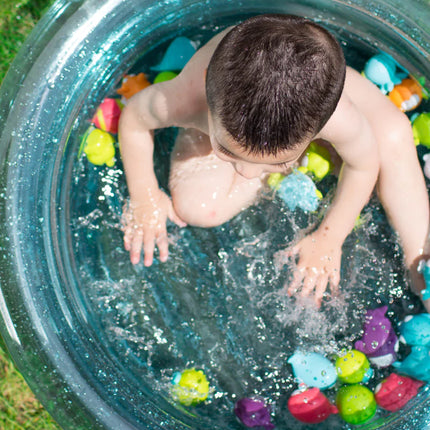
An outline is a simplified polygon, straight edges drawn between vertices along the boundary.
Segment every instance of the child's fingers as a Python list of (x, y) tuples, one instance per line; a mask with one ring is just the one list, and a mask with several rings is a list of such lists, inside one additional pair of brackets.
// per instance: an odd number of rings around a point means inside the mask
[(133, 229), (133, 235), (129, 243), (130, 261), (131, 259), (132, 264), (138, 264), (140, 257), (142, 246), (143, 237), (143, 233), (142, 230), (138, 229)]
[(339, 270), (334, 270), (329, 276), (329, 280), (330, 284), (331, 292), (333, 295), (337, 295), (339, 288), (340, 279), (340, 275)]
[(172, 205), (168, 214), (168, 218), (173, 222), (180, 227), (186, 227), (187, 225), (187, 223), (186, 223), (178, 216), (173, 208), (173, 206)]
[(300, 270), (296, 270), (294, 273), (293, 278), (287, 290), (287, 294), (290, 296), (294, 295), (298, 291), (302, 284), (305, 275), (305, 271), (306, 270), (302, 269)]
[(329, 278), (328, 274), (322, 274), (318, 279), (318, 280), (315, 287), (315, 301), (318, 307), (320, 307), (325, 292), (327, 288), (329, 282)]
[(155, 242), (155, 233), (151, 230), (147, 232), (146, 231), (143, 242), (144, 260), (144, 265), (147, 267), (151, 266), (153, 262), (153, 258)]
[(300, 295), (302, 297), (308, 297), (314, 290), (316, 285), (317, 279), (317, 274), (312, 271), (312, 269), (310, 270), (306, 270), (307, 274), (304, 278), (302, 289)]
[(167, 233), (168, 232), (164, 231), (157, 236), (156, 242), (159, 252), (159, 257), (161, 262), (163, 262), (167, 261), (168, 255), (168, 240)]

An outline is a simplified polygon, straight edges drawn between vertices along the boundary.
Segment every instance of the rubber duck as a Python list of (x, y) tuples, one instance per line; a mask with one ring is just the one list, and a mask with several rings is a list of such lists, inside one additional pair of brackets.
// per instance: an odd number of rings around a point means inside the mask
[(336, 403), (340, 416), (347, 422), (354, 425), (363, 424), (374, 416), (376, 412), (377, 406), (373, 392), (366, 387), (358, 384), (342, 386), (338, 392), (336, 398)]
[(122, 82), (121, 86), (116, 92), (124, 97), (125, 101), (131, 98), (131, 97), (150, 85), (151, 85), (147, 79), (145, 73), (140, 73), (137, 75), (125, 75)]
[(420, 144), (430, 149), (430, 113), (424, 112), (412, 118), (412, 127), (414, 139), (416, 145)]
[(388, 97), (401, 111), (406, 112), (410, 111), (414, 109), (421, 103), (423, 95), (421, 87), (413, 78), (407, 78), (403, 79), (401, 83), (394, 86), (393, 90), (389, 93)]
[(152, 70), (157, 71), (180, 71), (189, 61), (196, 51), (196, 46), (194, 42), (185, 37), (181, 36), (174, 39), (168, 47), (161, 61), (158, 65), (151, 67)]
[(401, 340), (405, 343), (409, 345), (430, 347), (430, 314), (424, 313), (411, 316), (407, 316), (399, 327), (399, 331), (401, 335)]
[(266, 404), (264, 400), (253, 398), (242, 398), (236, 402), (234, 410), (235, 414), (244, 425), (250, 428), (257, 427), (261, 427), (267, 430), (272, 430), (276, 427), (271, 422), (270, 408)]
[(298, 170), (305, 174), (309, 172), (313, 175), (316, 180), (321, 180), (331, 172), (334, 166), (331, 158), (330, 151), (325, 147), (315, 142), (311, 142), (306, 152), (304, 157), (302, 158), (301, 165)]
[(114, 134), (118, 134), (118, 128), (119, 120), (123, 106), (120, 100), (111, 98), (105, 98), (97, 109), (92, 121), (96, 127), (104, 131)]
[(373, 375), (373, 370), (371, 369), (369, 361), (365, 355), (360, 351), (352, 349), (337, 358), (336, 361), (335, 366), (339, 380), (344, 383), (353, 384), (361, 382), (366, 383)]
[(105, 164), (109, 167), (112, 167), (115, 163), (115, 139), (108, 132), (95, 128), (91, 126), (84, 135), (81, 146), (87, 157), (88, 161), (95, 165), (101, 166)]
[(412, 346), (410, 354), (406, 357), (404, 361), (400, 362), (394, 362), (393, 365), (398, 371), (419, 380), (430, 382), (430, 348), (423, 346)]
[(205, 375), (202, 370), (197, 370), (194, 368), (188, 369), (181, 372), (177, 372), (173, 375), (171, 391), (172, 397), (177, 401), (186, 406), (196, 405), (204, 401), (208, 398), (209, 390), (209, 383)]

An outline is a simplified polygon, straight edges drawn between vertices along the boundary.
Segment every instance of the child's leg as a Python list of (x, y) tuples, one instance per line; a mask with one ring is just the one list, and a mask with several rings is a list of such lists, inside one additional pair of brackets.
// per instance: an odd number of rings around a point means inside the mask
[(210, 227), (219, 225), (227, 221), (254, 202), (263, 183), (259, 178), (250, 180), (242, 177), (238, 174), (230, 163), (220, 160), (212, 151), (208, 136), (194, 129), (185, 129), (180, 131), (173, 150), (169, 186), (175, 210), (184, 221), (192, 225), (204, 227)]
[[(376, 136), (379, 149), (380, 161), (380, 172), (377, 187), (378, 194), (393, 228), (398, 232), (404, 252), (405, 262), (410, 272), (413, 283), (412, 287), (415, 293), (419, 294), (424, 287), (423, 277), (417, 273), (417, 263), (422, 257), (429, 231), (429, 200), (422, 170), (419, 163), (409, 120), (397, 107), (372, 84), (361, 77), (353, 76), (354, 83), (352, 96), (354, 101), (365, 115), (370, 123)], [(430, 310), (430, 299), (425, 302), (426, 309)]]

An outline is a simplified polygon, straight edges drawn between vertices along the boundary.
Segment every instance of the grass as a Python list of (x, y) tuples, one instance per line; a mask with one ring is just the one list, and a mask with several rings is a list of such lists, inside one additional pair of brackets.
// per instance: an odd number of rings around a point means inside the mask
[[(18, 371), (1, 343), (0, 344), (0, 430), (60, 430), (58, 426), (37, 400)], [(2, 81), (11, 62), (29, 33), (48, 6), (54, 2), (50, 0), (29, 0), (25, 1), (7, 0), (0, 0), (0, 82)]]

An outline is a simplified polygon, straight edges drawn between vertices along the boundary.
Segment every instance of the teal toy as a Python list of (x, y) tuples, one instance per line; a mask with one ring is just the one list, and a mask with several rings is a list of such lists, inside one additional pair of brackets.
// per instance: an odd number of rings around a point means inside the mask
[(207, 399), (209, 392), (209, 383), (203, 371), (192, 368), (184, 370), (183, 372), (177, 372), (174, 374), (172, 379), (171, 394), (174, 399), (185, 406), (191, 406), (199, 404)]
[[(424, 261), (426, 260), (421, 260), (418, 266), (418, 271), (423, 274), (424, 280), (425, 280), (426, 288), (425, 290), (421, 291), (422, 299), (424, 301), (430, 299), (430, 260)], [(428, 160), (429, 153), (424, 156), (424, 161), (426, 162), (426, 166), (424, 168), (424, 173), (425, 173), (428, 178), (430, 175), (426, 173), (426, 167), (428, 163), (429, 165), (430, 160)]]
[(339, 389), (336, 398), (336, 403), (340, 416), (347, 422), (354, 425), (363, 424), (375, 415), (377, 407), (376, 401), (373, 392), (366, 387), (358, 384), (353, 385), (344, 386)]
[(398, 371), (412, 377), (423, 381), (430, 382), (430, 348), (423, 346), (412, 346), (411, 353), (407, 356), (405, 360), (401, 362), (394, 362), (393, 365)]
[(103, 166), (105, 163), (108, 167), (112, 167), (115, 163), (115, 140), (112, 135), (107, 132), (91, 126), (86, 132), (82, 140), (79, 156), (81, 155), (82, 151), (86, 154), (88, 161), (95, 165)]
[(170, 71), (165, 71), (158, 73), (153, 82), (155, 84), (162, 82), (168, 81), (174, 79), (178, 74), (174, 72)]
[(336, 359), (335, 365), (338, 377), (341, 382), (349, 384), (353, 384), (362, 382), (366, 384), (373, 375), (373, 369), (371, 369), (369, 361), (366, 356), (362, 352), (353, 349), (344, 353)]
[(426, 146), (424, 147), (430, 148), (430, 113), (425, 112), (413, 117), (412, 122), (412, 127), (414, 139), (416, 145), (420, 144)]
[(421, 346), (430, 347), (430, 314), (425, 313), (406, 317), (404, 321), (400, 326), (399, 330), (401, 335), (401, 340), (407, 344), (413, 346)]
[(174, 39), (167, 49), (161, 61), (158, 65), (151, 67), (152, 70), (157, 71), (177, 71), (182, 70), (194, 54), (196, 51), (196, 47), (194, 43), (187, 38), (182, 36)]
[(288, 363), (292, 365), (293, 369), (293, 372), (299, 383), (302, 383), (309, 387), (315, 387), (322, 390), (330, 388), (336, 383), (337, 377), (336, 371), (332, 363), (327, 358), (316, 352), (304, 353), (297, 351), (288, 359)]

